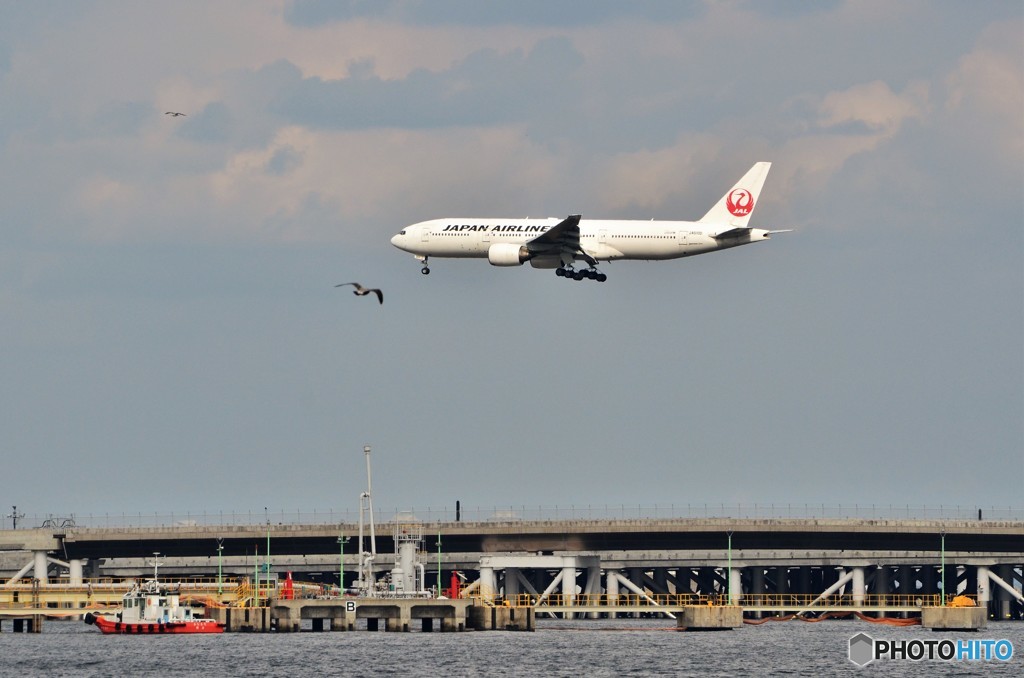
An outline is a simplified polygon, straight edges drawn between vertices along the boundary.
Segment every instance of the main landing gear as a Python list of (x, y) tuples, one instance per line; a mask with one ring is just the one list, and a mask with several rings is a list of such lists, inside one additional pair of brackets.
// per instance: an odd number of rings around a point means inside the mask
[(607, 281), (607, 276), (593, 267), (583, 270), (577, 271), (571, 266), (567, 267), (560, 267), (555, 270), (556, 277), (564, 277), (568, 279), (581, 280), (585, 278), (602, 282)]

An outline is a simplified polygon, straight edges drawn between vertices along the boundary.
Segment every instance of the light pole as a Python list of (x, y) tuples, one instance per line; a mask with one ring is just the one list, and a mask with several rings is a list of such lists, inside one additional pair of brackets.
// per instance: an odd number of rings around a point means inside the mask
[(727, 588), (728, 604), (733, 605), (733, 600), (731, 588), (732, 582), (731, 569), (732, 571), (731, 562), (731, 542), (732, 532), (731, 530), (726, 533), (728, 538), (727, 545), (728, 560), (727, 573)]
[(339, 581), (339, 590), (340, 596), (344, 596), (345, 587), (344, 584), (344, 545), (349, 542), (349, 538), (344, 536), (343, 532), (340, 532), (337, 540), (339, 544), (340, 552)]
[[(441, 538), (441, 533), (439, 529), (437, 542), (438, 552), (437, 586), (437, 597), (440, 598), (442, 594), (442, 575), (441, 571), (442, 563)], [(425, 581), (424, 583), (424, 589), (425, 587)]]
[(271, 564), (270, 563), (270, 521), (267, 507), (265, 507), (265, 518), (267, 534), (267, 542), (265, 559), (264, 564), (264, 578), (269, 588), (270, 579), (269, 577)]
[(222, 562), (223, 542), (223, 538), (218, 538), (217, 541), (218, 563), (218, 595), (223, 596), (222, 575)]
[(19, 518), (25, 517), (23, 513), (18, 513), (16, 504), (15, 506), (12, 506), (12, 513), (6, 516), (12, 519), (12, 529), (16, 530)]
[(946, 573), (944, 561), (945, 561), (944, 556), (945, 530), (943, 529), (940, 533), (941, 540), (940, 543), (940, 570), (941, 592), (941, 605), (944, 607), (946, 603), (945, 597), (946, 583), (945, 579)]

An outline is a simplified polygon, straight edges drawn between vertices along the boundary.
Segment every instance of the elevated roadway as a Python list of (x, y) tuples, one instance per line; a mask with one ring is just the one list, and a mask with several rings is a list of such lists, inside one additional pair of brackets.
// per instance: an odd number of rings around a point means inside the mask
[[(438, 534), (444, 554), (525, 552), (532, 553), (579, 552), (623, 552), (646, 553), (669, 551), (708, 552), (725, 550), (730, 534), (733, 551), (764, 552), (798, 552), (939, 553), (943, 535), (946, 553), (965, 555), (982, 553), (995, 557), (1003, 555), (1018, 561), (1024, 552), (1024, 521), (961, 521), (802, 519), (686, 519), (581, 520), (423, 523), (426, 552), (437, 552)], [(46, 551), (62, 559), (146, 558), (157, 552), (170, 557), (216, 557), (218, 541), (223, 545), (223, 556), (245, 556), (264, 549), (269, 532), (274, 555), (338, 554), (341, 533), (350, 539), (346, 550), (354, 553), (358, 524), (276, 525), (259, 526), (190, 526), (127, 528), (81, 527), (0, 531), (0, 553), (18, 551)], [(381, 553), (394, 552), (389, 523), (377, 525), (377, 550)]]

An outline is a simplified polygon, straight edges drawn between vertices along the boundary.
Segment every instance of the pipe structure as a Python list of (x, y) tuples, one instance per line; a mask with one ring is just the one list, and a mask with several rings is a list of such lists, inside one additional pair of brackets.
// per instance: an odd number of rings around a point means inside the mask
[[(990, 571), (988, 571), (988, 579), (1005, 590), (1020, 603), (1024, 604), (1024, 595), (1022, 595), (1020, 591), (1016, 590), (1012, 585)], [(979, 573), (979, 587), (980, 585), (980, 575)]]
[[(549, 593), (540, 594), (532, 584), (525, 576), (520, 569), (516, 568), (515, 571), (515, 577), (518, 581), (531, 595), (535, 596), (538, 602), (544, 598)], [(549, 611), (544, 612), (551, 618), (556, 618), (555, 614)], [(508, 573), (506, 570), (506, 581), (508, 577)], [(552, 582), (552, 587), (558, 582)]]
[(375, 531), (375, 526), (373, 513), (372, 496), (371, 469), (370, 458), (371, 450), (371, 446), (364, 446), (364, 453), (366, 461), (367, 471), (367, 489), (366, 496), (368, 501), (369, 519), (369, 529), (371, 553), (376, 556)]
[(539, 597), (536, 604), (539, 604), (549, 596), (561, 582), (563, 574), (563, 572), (559, 572), (552, 580), (548, 586)]
[(27, 574), (29, 570), (32, 570), (35, 565), (35, 559), (31, 560), (13, 576), (9, 579), (5, 586), (12, 586), (26, 574)]
[[(592, 595), (599, 595), (601, 591), (600, 580), (601, 580), (600, 571), (600, 564), (588, 566), (586, 570), (587, 579), (584, 591), (588, 598)], [(598, 619), (600, 615), (596, 612), (590, 612), (587, 616), (592, 619)]]
[[(373, 572), (373, 564), (376, 558), (375, 530), (372, 503), (372, 491), (370, 458), (371, 446), (364, 446), (364, 452), (367, 470), (367, 491), (360, 494), (359, 521), (359, 540), (360, 562), (359, 581), (358, 586), (365, 595), (372, 595), (374, 588), (375, 578)], [(364, 510), (368, 513), (369, 525), (369, 553), (364, 548)]]
[(427, 587), (426, 582), (426, 576), (425, 565), (422, 563), (416, 563), (416, 568), (418, 568), (420, 572), (420, 589), (416, 592), (421, 594), (426, 592)]
[[(831, 586), (823, 592), (805, 608), (796, 613), (797, 617), (809, 611), (811, 607), (825, 599), (854, 579), (854, 572), (859, 568), (855, 568), (846, 573), (839, 578), (836, 583)], [(863, 575), (862, 569), (860, 574)]]
[[(639, 595), (653, 605), (660, 607), (660, 605), (643, 590), (637, 586), (627, 578), (615, 572), (614, 576), (619, 579), (620, 583), (628, 589)], [(676, 618), (672, 613), (665, 612), (666, 616), (674, 619)]]

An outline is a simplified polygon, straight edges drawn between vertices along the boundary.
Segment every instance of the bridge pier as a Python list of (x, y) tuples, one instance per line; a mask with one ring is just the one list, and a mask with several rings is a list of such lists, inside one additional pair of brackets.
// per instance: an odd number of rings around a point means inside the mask
[[(424, 631), (432, 631), (439, 626), (442, 631), (464, 631), (467, 624), (467, 612), (473, 609), (471, 601), (459, 599), (405, 598), (343, 598), (339, 599), (274, 599), (270, 614), (278, 631), (283, 633), (298, 632), (303, 619), (310, 619), (312, 631), (355, 631), (357, 619), (365, 619), (367, 631), (378, 631), (381, 627), (380, 620), (384, 620), (384, 630), (391, 632), (409, 632), (415, 620), (419, 620)], [(519, 623), (524, 608), (496, 606), (501, 609), (513, 611), (500, 628), (505, 628), (514, 622)], [(494, 606), (477, 606), (485, 610), (494, 609)], [(434, 620), (440, 620), (440, 624), (435, 624)]]
[[(874, 587), (874, 593), (882, 597), (878, 599), (880, 605), (886, 605), (887, 597), (890, 593), (890, 573), (887, 566), (881, 564), (875, 572)], [(888, 614), (884, 612), (879, 612), (877, 617), (884, 618)]]
[(519, 580), (520, 568), (516, 567), (507, 567), (504, 571), (504, 576), (503, 580), (504, 586), (504, 594), (507, 598), (512, 599), (519, 595), (520, 591), (520, 582)]
[[(755, 595), (755, 601), (761, 595), (766, 593), (765, 580), (765, 569), (761, 566), (755, 566), (750, 569), (751, 588), (750, 592)], [(756, 619), (760, 619), (764, 616), (760, 611), (753, 614)]]
[(728, 590), (730, 597), (728, 604), (732, 606), (737, 605), (743, 599), (742, 582), (742, 572), (740, 568), (733, 568), (729, 573), (730, 580)]
[(653, 569), (652, 576), (654, 584), (654, 591), (660, 593), (668, 593), (668, 569), (664, 567), (657, 567)]
[[(572, 605), (576, 594), (576, 562), (570, 564), (563, 564), (561, 571), (562, 576), (561, 583), (562, 594), (566, 605)], [(570, 614), (566, 617), (571, 618), (576, 615)]]
[(985, 610), (987, 616), (990, 612), (990, 600), (991, 582), (989, 579), (989, 572), (988, 567), (980, 565), (976, 568), (975, 580), (976, 579), (977, 605)]
[(797, 579), (798, 583), (797, 592), (804, 595), (812, 593), (811, 582), (811, 572), (812, 568), (809, 566), (801, 566), (798, 568)]
[(33, 576), (42, 587), (48, 585), (48, 568), (49, 564), (47, 552), (43, 551), (36, 551), (33, 553), (34, 561)]
[(935, 631), (976, 631), (986, 627), (987, 623), (985, 608), (977, 607), (922, 607), (921, 621), (922, 627)]
[(31, 615), (20, 618), (13, 618), (12, 623), (12, 631), (15, 633), (42, 633), (43, 621), (44, 617), (41, 615)]
[(863, 606), (866, 590), (865, 586), (864, 567), (857, 566), (852, 568), (853, 576), (851, 582), (852, 597), (855, 607), (859, 607)]
[[(908, 565), (901, 565), (897, 568), (896, 581), (896, 592), (901, 595), (913, 595), (916, 591), (916, 581), (913, 576), (913, 569)], [(902, 612), (898, 614), (900, 618), (909, 618), (909, 612)]]
[[(606, 573), (606, 593), (609, 606), (614, 606), (618, 604), (619, 598), (619, 581), (617, 572), (610, 569)], [(618, 613), (613, 611), (609, 613), (609, 619), (615, 619), (618, 617)]]
[(936, 573), (937, 569), (933, 566), (929, 565), (923, 565), (918, 569), (918, 574), (921, 585), (921, 592), (928, 594), (938, 594), (940, 591), (936, 579)]
[(489, 565), (485, 565), (481, 564), (479, 570), (480, 593), (485, 596), (489, 595), (492, 596), (498, 594), (498, 589), (495, 575), (495, 571), (493, 567)]
[[(1008, 591), (1000, 587), (997, 592), (997, 613), (999, 619), (1011, 619), (1011, 609), (1012, 599)], [(1000, 565), (998, 568), (998, 575), (1003, 581), (1012, 585), (1013, 581), (1013, 568), (1009, 565)]]
[(775, 584), (775, 592), (779, 595), (789, 593), (788, 568), (779, 566), (772, 568), (772, 573)]
[(684, 607), (681, 613), (677, 618), (677, 628), (681, 630), (694, 631), (713, 631), (730, 630), (743, 626), (743, 612), (741, 607), (725, 605), (697, 605)]
[[(643, 569), (636, 567), (630, 569), (629, 581), (643, 590), (644, 584), (644, 573)], [(631, 618), (640, 618), (640, 612), (633, 612), (628, 615)]]
[(704, 595), (713, 595), (715, 592), (715, 573), (714, 568), (708, 567), (701, 567), (698, 576), (699, 592)]

